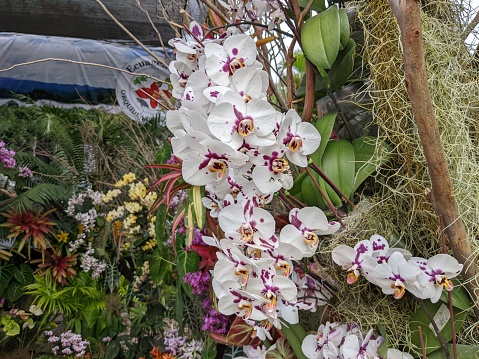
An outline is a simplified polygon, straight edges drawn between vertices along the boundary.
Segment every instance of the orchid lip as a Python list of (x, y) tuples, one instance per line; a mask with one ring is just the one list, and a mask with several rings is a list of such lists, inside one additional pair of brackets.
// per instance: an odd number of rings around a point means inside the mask
[(295, 152), (299, 151), (301, 149), (302, 145), (302, 141), (301, 137), (297, 136), (294, 136), (289, 143), (288, 148), (289, 146), (290, 151)]
[(208, 164), (207, 168), (210, 172), (217, 173), (217, 178), (221, 180), (224, 176), (227, 170), (228, 166), (226, 162), (222, 160), (216, 159), (211, 159)]
[(280, 173), (288, 170), (289, 169), (289, 165), (288, 161), (282, 158), (277, 158), (272, 161), (272, 169), (274, 173)]
[(240, 235), (241, 233), (241, 240), (247, 242), (251, 241), (251, 240), (253, 236), (253, 229), (249, 223), (244, 223), (240, 226), (239, 231)]
[(244, 119), (240, 121), (238, 126), (237, 131), (242, 137), (246, 137), (252, 133), (254, 129), (254, 123), (252, 119)]
[(319, 240), (318, 236), (314, 233), (309, 231), (306, 231), (303, 236), (304, 240), (305, 243), (308, 244), (309, 247), (312, 248), (318, 244)]
[(232, 74), (237, 70), (245, 66), (242, 60), (236, 58), (230, 62), (229, 67), (230, 71)]

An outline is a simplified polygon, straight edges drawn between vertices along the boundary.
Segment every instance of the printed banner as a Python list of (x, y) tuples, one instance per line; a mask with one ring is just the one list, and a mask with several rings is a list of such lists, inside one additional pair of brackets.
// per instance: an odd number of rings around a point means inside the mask
[[(79, 105), (84, 106), (100, 106), (111, 109), (120, 107), (129, 117), (138, 122), (142, 122), (157, 114), (160, 109), (158, 89), (162, 88), (169, 94), (163, 82), (169, 74), (168, 70), (139, 47), (112, 42), (72, 38), (42, 36), (11, 33), (0, 33), (0, 48), (2, 52), (0, 58), (0, 70), (15, 67), (7, 71), (0, 71), (0, 100), (14, 99), (16, 94), (25, 95), (36, 101), (51, 103), (58, 106), (70, 107)], [(161, 58), (165, 58), (164, 50), (152, 47), (151, 51)], [(86, 63), (101, 65), (126, 70), (133, 75), (108, 68), (90, 65)], [(68, 61), (42, 61), (49, 58), (64, 59)], [(152, 75), (156, 80), (137, 74)], [(73, 63), (69, 61), (81, 62), (86, 64)], [(27, 63), (29, 65), (14, 66)]]

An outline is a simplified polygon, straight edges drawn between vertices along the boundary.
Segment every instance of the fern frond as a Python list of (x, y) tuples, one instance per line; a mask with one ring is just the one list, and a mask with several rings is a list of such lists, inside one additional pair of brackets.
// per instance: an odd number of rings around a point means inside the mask
[(49, 183), (42, 183), (15, 197), (9, 204), (13, 209), (20, 213), (33, 210), (35, 205), (39, 205), (44, 206), (49, 203), (58, 203), (67, 201), (70, 195), (71, 191), (63, 186)]

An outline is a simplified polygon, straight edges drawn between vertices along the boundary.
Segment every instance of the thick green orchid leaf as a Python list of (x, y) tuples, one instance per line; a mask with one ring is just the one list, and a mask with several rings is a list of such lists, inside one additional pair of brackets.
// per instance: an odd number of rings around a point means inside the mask
[[(324, 152), (321, 162), (323, 171), (329, 178), (346, 196), (351, 193), (353, 187), (355, 176), (355, 156), (354, 149), (351, 143), (345, 140), (337, 140), (333, 141), (329, 141)], [(341, 207), (342, 203), (341, 199), (329, 185), (326, 185), (328, 196), (336, 207)]]
[(305, 54), (310, 61), (319, 68), (326, 69), (330, 69), (337, 57), (341, 45), (340, 36), (340, 19), (338, 7), (334, 5), (326, 10), (312, 17), (305, 22), (301, 31), (302, 46)]
[(341, 50), (347, 47), (350, 39), (350, 29), (349, 22), (347, 14), (346, 9), (342, 8), (337, 12), (339, 13), (340, 25), (340, 50)]
[[(440, 340), (437, 337), (425, 310), (433, 317), (445, 341), (449, 342), (452, 337), (451, 323), (448, 305), (439, 300), (437, 303), (432, 303), (428, 300), (424, 300), (425, 309), (421, 306), (416, 309), (409, 322), (409, 325), (411, 333), (411, 342), (417, 347), (414, 349), (419, 351), (421, 347), (418, 326), (420, 326), (422, 330), (426, 353), (431, 353), (441, 348)], [(467, 315), (466, 311), (453, 307), (455, 328), (456, 332), (459, 332)]]
[[(326, 202), (321, 195), (321, 194), (314, 183), (309, 175), (302, 180), (301, 190), (302, 202), (310, 206), (315, 206), (323, 209), (326, 208)], [(320, 185), (323, 188), (321, 185), (321, 181), (320, 177), (316, 173), (312, 171), (312, 175)], [(325, 185), (323, 191), (326, 195)]]
[[(479, 346), (463, 345), (459, 344), (456, 346), (457, 354), (457, 359), (468, 359), (479, 358)], [(428, 355), (428, 359), (446, 359), (445, 353), (442, 348), (441, 348)], [(447, 347), (452, 356), (453, 350), (453, 345), (448, 343)]]
[[(467, 310), (471, 308), (471, 304), (468, 293), (457, 279), (458, 278), (453, 278), (452, 281), (454, 286), (452, 292), (452, 303), (454, 307), (463, 310)], [(449, 303), (447, 291), (443, 291), (441, 295), (440, 300), (445, 303)]]
[(333, 130), (334, 124), (336, 120), (337, 113), (330, 113), (318, 119), (314, 126), (318, 131), (321, 137), (321, 141), (319, 146), (314, 153), (311, 154), (310, 157), (316, 165), (321, 166), (321, 160), (323, 156), (324, 151), (329, 141), (329, 139)]
[[(311, 10), (313, 10), (319, 12), (326, 10), (325, 0), (315, 0), (312, 5)], [(298, 0), (298, 3), (301, 8), (305, 8), (308, 5), (309, 1), (307, 0)]]
[(354, 68), (354, 57), (356, 53), (356, 44), (353, 39), (349, 39), (349, 41), (343, 50), (340, 51), (336, 60), (329, 71), (328, 74), (330, 85), (330, 87), (333, 92), (341, 88), (346, 82), (353, 72)]
[(353, 141), (352, 145), (354, 149), (355, 157), (355, 175), (354, 184), (349, 195), (352, 197), (357, 189), (370, 175), (376, 171), (378, 167), (386, 162), (390, 158), (381, 154), (389, 152), (386, 144), (382, 142), (378, 142), (382, 148), (376, 151), (376, 138), (369, 136), (363, 136)]
[(299, 193), (301, 192), (301, 188), (302, 182), (307, 175), (307, 173), (308, 172), (304, 171), (294, 180), (292, 188), (288, 190), (289, 194), (295, 196)]

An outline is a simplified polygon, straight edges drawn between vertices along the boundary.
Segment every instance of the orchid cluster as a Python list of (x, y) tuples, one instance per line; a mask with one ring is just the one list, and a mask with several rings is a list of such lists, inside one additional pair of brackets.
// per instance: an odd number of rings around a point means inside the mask
[[(93, 230), (96, 224), (97, 218), (103, 214), (98, 213), (99, 207), (102, 203), (104, 195), (100, 192), (89, 189), (84, 192), (79, 193), (71, 197), (68, 202), (68, 206), (66, 210), (67, 215), (76, 219), (80, 224), (81, 232), (77, 235), (77, 239), (69, 244), (69, 250), (72, 252), (76, 251), (85, 241), (89, 232)], [(84, 207), (88, 207), (87, 211)]]
[(281, 327), (280, 317), (291, 323), (298, 323), (298, 309), (316, 310), (316, 302), (301, 299), (317, 293), (323, 305), (329, 298), (321, 292), (321, 285), (309, 277), (302, 277), (293, 272), (293, 262), (313, 255), (318, 247), (319, 236), (334, 233), (340, 228), (337, 222), (329, 223), (324, 213), (316, 207), (290, 210), (289, 217), (290, 223), (283, 228), (279, 234), (275, 233), (275, 219), (263, 206), (271, 201), (277, 191), (291, 188), (293, 183), (289, 162), (302, 167), (307, 166), (307, 156), (316, 150), (322, 138), (312, 124), (303, 122), (293, 109), (284, 114), (277, 111), (266, 100), (268, 77), (257, 60), (255, 43), (250, 36), (243, 34), (230, 34), (218, 40), (204, 38), (201, 27), (193, 22), (189, 28), (195, 40), (174, 39), (172, 43), (177, 49), (177, 59), (170, 66), (174, 97), (181, 100), (181, 108), (167, 113), (167, 125), (174, 136), (171, 141), (174, 155), (182, 162), (182, 179), (193, 185), (206, 187), (203, 203), (210, 211), (211, 217), (217, 218), (224, 238), (202, 237), (205, 243), (218, 248), (218, 260), (213, 270), (213, 287), (218, 300), (218, 310), (225, 315), (236, 314), (254, 326), (256, 335), (262, 339), (270, 337), (269, 330), (272, 326)]
[(179, 359), (197, 359), (201, 358), (201, 352), (203, 348), (203, 342), (200, 340), (189, 339), (187, 336), (183, 336), (179, 335), (179, 331), (178, 324), (173, 320), (164, 321), (168, 324), (166, 325), (164, 336), (164, 340), (165, 350), (169, 353), (175, 356)]
[(355, 283), (361, 274), (370, 282), (381, 287), (384, 294), (393, 294), (396, 299), (402, 298), (406, 291), (421, 299), (430, 299), (434, 304), (438, 301), (444, 287), (448, 292), (453, 289), (452, 278), (456, 277), (462, 270), (463, 266), (452, 256), (445, 254), (438, 254), (426, 260), (420, 257), (413, 257), (411, 253), (406, 250), (398, 248), (390, 248), (386, 239), (379, 235), (374, 235), (368, 240), (363, 240), (356, 244), (354, 248), (344, 245), (337, 246), (332, 253), (333, 261), (348, 271), (347, 280), (349, 284)]
[(67, 330), (69, 331), (60, 334), (60, 336), (56, 336), (52, 331), (47, 331), (44, 333), (47, 338), (47, 341), (53, 345), (51, 350), (55, 356), (60, 354), (77, 357), (83, 357), (86, 353), (86, 349), (90, 344), (88, 340), (83, 340), (80, 334), (74, 334), (71, 330)]
[(15, 154), (15, 150), (7, 150), (5, 142), (1, 141), (0, 142), (0, 162), (6, 169), (10, 169), (14, 168), (16, 164), (16, 160), (14, 158)]
[[(312, 359), (338, 359), (375, 358), (379, 359), (383, 358), (378, 353), (379, 347), (384, 340), (381, 336), (376, 337), (372, 329), (364, 335), (357, 323), (342, 324), (334, 322), (334, 323), (327, 322), (319, 327), (316, 334), (311, 334), (306, 336), (302, 343), (302, 350), (306, 357)], [(386, 359), (410, 359), (414, 358), (410, 354), (401, 352), (396, 349), (388, 349)]]
[(106, 216), (107, 221), (113, 223), (114, 228), (118, 225), (117, 231), (125, 241), (126, 246), (122, 247), (123, 250), (129, 247), (129, 243), (135, 241), (139, 235), (144, 239), (149, 239), (141, 246), (144, 251), (150, 250), (157, 245), (155, 230), (155, 224), (156, 217), (148, 215), (148, 211), (157, 198), (157, 194), (154, 192), (147, 193), (147, 189), (148, 179), (137, 180), (135, 174), (130, 172), (124, 175), (122, 179), (114, 184), (116, 189), (108, 191), (103, 198), (103, 202), (111, 207), (117, 204), (114, 209), (111, 209)]
[(102, 261), (98, 259), (93, 256), (94, 250), (92, 247), (92, 242), (88, 243), (88, 247), (87, 251), (83, 254), (82, 261), (80, 266), (84, 272), (92, 271), (91, 277), (95, 279), (95, 278), (99, 278), (102, 273), (106, 270), (107, 266), (106, 262)]
[(247, 1), (229, 0), (225, 1), (219, 0), (220, 4), (231, 13), (232, 18), (237, 22), (243, 21), (254, 22), (258, 21), (262, 16), (268, 15), (269, 19), (268, 30), (272, 30), (276, 25), (284, 21), (285, 17), (283, 9), (287, 6), (278, 0), (245, 0)]

